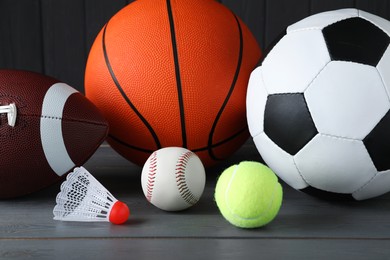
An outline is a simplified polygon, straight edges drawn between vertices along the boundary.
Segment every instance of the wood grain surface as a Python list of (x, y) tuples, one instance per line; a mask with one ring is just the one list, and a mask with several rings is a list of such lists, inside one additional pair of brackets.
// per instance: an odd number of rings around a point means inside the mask
[(131, 211), (131, 216), (125, 225), (117, 226), (107, 223), (92, 223), (64, 222), (52, 220), (52, 210), (55, 204), (55, 197), (59, 190), (60, 183), (32, 195), (16, 199), (0, 201), (0, 259), (82, 259), (154, 259), (170, 257), (176, 259), (252, 259), (262, 256), (258, 259), (329, 259), (333, 257), (340, 259), (390, 259), (390, 194), (362, 202), (332, 202), (320, 200), (294, 190), (283, 183), (284, 197), (280, 212), (273, 222), (262, 228), (249, 230), (237, 228), (229, 224), (220, 214), (214, 200), (214, 190), (217, 178), (224, 169), (243, 160), (261, 160), (252, 142), (248, 141), (234, 156), (221, 165), (207, 170), (207, 179), (205, 191), (198, 204), (187, 210), (175, 213), (163, 211), (148, 203), (142, 192), (140, 181), (141, 168), (125, 160), (104, 143), (85, 166), (99, 181), (119, 199), (127, 203)]

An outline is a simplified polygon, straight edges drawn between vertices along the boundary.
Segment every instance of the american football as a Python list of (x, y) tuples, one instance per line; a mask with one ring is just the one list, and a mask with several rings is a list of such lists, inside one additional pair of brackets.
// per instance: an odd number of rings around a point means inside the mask
[(64, 83), (50, 77), (31, 72), (14, 70), (0, 70), (0, 140), (1, 144), (0, 155), (0, 198), (10, 198), (28, 194), (46, 187), (59, 180), (76, 166), (81, 165), (88, 160), (99, 146), (105, 140), (108, 130), (108, 124), (98, 109), (78, 91)]

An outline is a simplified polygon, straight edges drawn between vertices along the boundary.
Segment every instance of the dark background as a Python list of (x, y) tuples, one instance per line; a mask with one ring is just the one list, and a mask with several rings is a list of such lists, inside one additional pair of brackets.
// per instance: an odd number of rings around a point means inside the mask
[[(132, 0), (0, 0), (0, 68), (9, 68), (31, 70), (55, 77), (71, 85), (79, 90), (83, 90), (84, 69), (89, 50), (97, 34), (105, 23), (119, 10), (126, 5), (132, 2)], [(355, 7), (378, 15), (390, 20), (390, 1), (386, 0), (221, 0), (222, 3), (231, 9), (244, 20), (258, 40), (263, 50), (289, 25), (314, 13), (348, 7)]]

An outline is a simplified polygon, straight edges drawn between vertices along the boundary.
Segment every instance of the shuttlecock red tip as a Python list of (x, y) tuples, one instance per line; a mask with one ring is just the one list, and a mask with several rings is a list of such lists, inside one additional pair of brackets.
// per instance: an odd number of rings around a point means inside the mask
[(114, 224), (122, 224), (126, 222), (130, 214), (130, 211), (127, 205), (124, 203), (120, 201), (117, 201), (113, 206), (110, 213), (109, 217), (109, 221)]

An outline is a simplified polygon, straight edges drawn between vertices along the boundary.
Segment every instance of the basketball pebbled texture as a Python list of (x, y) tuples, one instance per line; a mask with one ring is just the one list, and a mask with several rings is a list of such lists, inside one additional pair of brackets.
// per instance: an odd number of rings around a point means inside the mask
[(7, 113), (0, 114), (0, 198), (9, 198), (24, 195), (46, 187), (61, 179), (62, 176), (72, 170), (74, 166), (82, 165), (90, 157), (104, 140), (108, 132), (108, 124), (98, 109), (80, 93), (69, 86), (54, 79), (37, 73), (14, 70), (0, 70), (0, 106), (8, 105), (14, 102), (17, 110), (16, 123), (14, 127), (8, 124)]
[(246, 141), (249, 135), (247, 127), (245, 101), (249, 75), (260, 59), (261, 51), (254, 37), (244, 23), (228, 9), (218, 2), (211, 0), (139, 0), (128, 5), (111, 18), (98, 35), (90, 51), (86, 67), (85, 82), (86, 94), (102, 111), (110, 124), (110, 131), (108, 141), (113, 148), (132, 162), (142, 166), (152, 152), (163, 147), (174, 146), (187, 148), (198, 155), (205, 166), (210, 166), (230, 155)]

